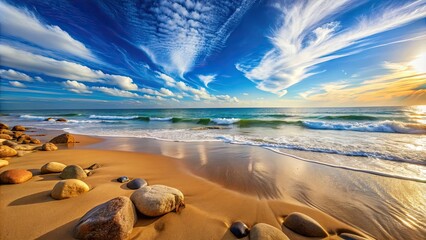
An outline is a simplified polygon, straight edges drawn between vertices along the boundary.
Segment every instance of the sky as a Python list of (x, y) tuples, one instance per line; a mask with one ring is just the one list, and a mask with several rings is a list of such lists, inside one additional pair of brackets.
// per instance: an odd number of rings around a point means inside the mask
[(426, 1), (358, 0), (300, 0), (296, 1), (276, 0), (197, 1), (193, 0), (148, 0), (140, 1), (126, 0), (72, 1), (52, 0), (0, 1), (0, 109), (123, 108), (254, 107), (332, 107), (426, 105)]

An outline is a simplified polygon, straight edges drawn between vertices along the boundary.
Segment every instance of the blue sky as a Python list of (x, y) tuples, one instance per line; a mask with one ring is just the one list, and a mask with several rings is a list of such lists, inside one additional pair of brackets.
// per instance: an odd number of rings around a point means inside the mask
[(54, 108), (158, 108), (191, 107), (292, 107), (335, 106), (374, 106), (426, 104), (426, 1), (330, 0), (304, 1), (256, 1), (252, 0), (230, 1), (198, 1), (188, 0), (164, 1), (51, 1), (0, 1), (1, 40), (0, 45), (1, 109)]

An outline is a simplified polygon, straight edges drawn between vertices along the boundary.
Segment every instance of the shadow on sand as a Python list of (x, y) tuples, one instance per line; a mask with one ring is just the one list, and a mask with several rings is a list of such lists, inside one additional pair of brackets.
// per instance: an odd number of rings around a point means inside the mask
[(72, 239), (73, 234), (73, 230), (77, 223), (79, 219), (80, 218), (77, 218), (65, 224), (49, 232), (48, 232), (37, 238), (35, 239), (40, 240), (49, 240), (68, 239)]
[(47, 191), (45, 191), (33, 194), (23, 197), (17, 199), (10, 203), (9, 206), (30, 205), (28, 204), (46, 203), (44, 202), (56, 201), (50, 197), (50, 190)]

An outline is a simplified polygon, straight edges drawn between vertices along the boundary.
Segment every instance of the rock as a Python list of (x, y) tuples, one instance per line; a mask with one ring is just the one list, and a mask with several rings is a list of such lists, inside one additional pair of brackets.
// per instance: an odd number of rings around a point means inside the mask
[(184, 206), (184, 196), (181, 191), (177, 189), (162, 185), (153, 185), (144, 187), (137, 190), (131, 195), (131, 199), (134, 204), (139, 211), (144, 215), (153, 217), (163, 215), (174, 210), (178, 213), (180, 208)]
[(0, 139), (2, 139), (11, 140), (12, 138), (10, 135), (6, 134), (0, 134)]
[(7, 157), (12, 157), (16, 155), (17, 155), (17, 151), (14, 149), (8, 146), (2, 145), (0, 147), (0, 158)]
[(25, 133), (21, 131), (17, 131), (13, 133), (13, 137), (17, 139), (18, 138), (23, 135), (25, 135)]
[(17, 125), (13, 127), (12, 130), (13, 131), (26, 131), (26, 128), (23, 126), (21, 125)]
[(6, 160), (0, 160), (0, 168), (5, 166), (9, 165), (9, 162)]
[(41, 144), (41, 141), (39, 139), (31, 138), (31, 139), (30, 143), (37, 144)]
[(29, 139), (31, 139), (30, 136), (24, 134), (17, 138), (17, 142), (20, 143), (28, 144), (31, 140)]
[(2, 143), (2, 144), (13, 148), (17, 146), (18, 144), (12, 141), (7, 140)]
[(63, 118), (59, 118), (55, 120), (58, 122), (67, 122), (67, 119)]
[(34, 146), (22, 144), (18, 144), (12, 148), (16, 149), (14, 150), (21, 151), (32, 151), (36, 149), (37, 147), (38, 146)]
[(146, 181), (145, 180), (140, 178), (136, 178), (136, 179), (131, 180), (133, 181), (128, 182), (126, 186), (130, 189), (138, 189), (142, 187), (144, 187), (148, 185)]
[(258, 223), (251, 229), (250, 234), (250, 240), (289, 240), (289, 239), (281, 230), (274, 227), (268, 224), (262, 223)]
[(79, 166), (77, 165), (68, 165), (68, 166), (64, 168), (62, 172), (59, 176), (60, 178), (65, 179), (83, 179), (87, 177), (87, 175), (83, 169)]
[(31, 172), (24, 169), (12, 169), (2, 172), (0, 175), (0, 182), (6, 184), (17, 184), (25, 182), (32, 178), (32, 176), (33, 176)]
[(79, 221), (74, 229), (74, 237), (78, 239), (102, 240), (106, 239), (115, 240), (120, 240), (129, 239), (130, 235), (137, 220), (137, 215), (134, 206), (129, 198), (124, 196), (120, 196), (102, 204), (97, 206), (86, 213)]
[(350, 233), (342, 233), (338, 236), (345, 240), (366, 240), (368, 239), (363, 237)]
[(59, 173), (63, 171), (66, 166), (67, 165), (57, 162), (51, 162), (47, 163), (41, 167), (41, 174), (54, 173)]
[(100, 167), (100, 165), (96, 163), (94, 164), (93, 164), (87, 168), (86, 169), (90, 170), (94, 170)]
[(84, 172), (85, 172), (87, 176), (89, 176), (93, 175), (93, 170), (85, 169), (84, 168)]
[(54, 151), (58, 149), (58, 148), (55, 144), (51, 143), (46, 143), (44, 144), (43, 144), (41, 149), (44, 151)]
[(0, 122), (0, 129), (9, 129), (9, 126), (6, 124)]
[(328, 236), (328, 233), (324, 230), (320, 224), (310, 217), (304, 214), (297, 212), (295, 212), (288, 215), (284, 221), (283, 225), (294, 232), (295, 232), (301, 235), (309, 237), (319, 237), (323, 238)]
[(66, 143), (74, 143), (75, 141), (74, 136), (70, 134), (66, 133), (61, 135), (60, 135), (56, 137), (49, 141), (49, 142), (57, 144)]
[(52, 118), (50, 117), (45, 119), (43, 120), (45, 121), (56, 121)]
[(126, 176), (122, 176), (118, 178), (117, 177), (117, 181), (121, 183), (128, 182), (129, 180), (130, 179)]
[(13, 136), (14, 133), (10, 130), (6, 129), (0, 129), (0, 134), (5, 134)]
[(84, 182), (80, 180), (76, 179), (65, 179), (67, 180), (62, 180), (57, 183), (54, 187), (50, 194), (53, 199), (59, 200), (78, 196), (90, 190), (89, 186)]
[(230, 231), (234, 236), (238, 238), (242, 238), (248, 235), (250, 230), (249, 230), (248, 226), (244, 223), (240, 221), (236, 221), (238, 222), (234, 222), (230, 227)]

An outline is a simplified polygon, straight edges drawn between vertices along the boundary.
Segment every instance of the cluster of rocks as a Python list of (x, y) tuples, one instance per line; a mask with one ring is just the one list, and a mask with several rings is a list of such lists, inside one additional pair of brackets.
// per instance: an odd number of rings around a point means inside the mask
[(55, 119), (50, 117), (43, 120), (46, 121), (50, 121), (63, 122), (67, 122), (68, 120), (64, 118), (59, 118)]

